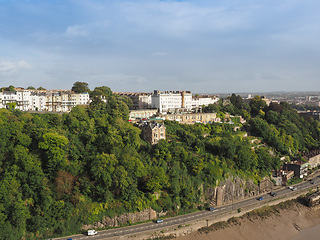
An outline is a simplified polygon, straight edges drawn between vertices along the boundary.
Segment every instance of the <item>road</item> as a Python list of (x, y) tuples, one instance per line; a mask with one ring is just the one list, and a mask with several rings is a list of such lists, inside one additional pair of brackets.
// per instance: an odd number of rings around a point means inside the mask
[[(275, 191), (277, 196), (273, 197), (269, 194), (264, 194), (247, 199), (227, 205), (222, 206), (217, 208), (213, 211), (208, 211), (206, 210), (166, 219), (161, 223), (152, 222), (126, 227), (107, 230), (103, 230), (99, 231), (97, 235), (93, 236), (88, 236), (85, 234), (74, 235), (69, 237), (55, 238), (57, 240), (65, 240), (69, 238), (73, 240), (88, 239), (92, 240), (113, 239), (118, 239), (125, 236), (132, 235), (140, 234), (144, 232), (148, 232), (157, 231), (171, 227), (183, 225), (196, 220), (203, 220), (216, 215), (220, 215), (226, 213), (230, 213), (231, 211), (256, 205), (260, 207), (263, 203), (286, 196), (293, 195), (308, 189), (313, 188), (320, 186), (320, 175), (313, 177), (314, 183), (315, 184), (311, 184), (311, 181), (305, 181), (293, 186), (298, 189), (295, 191), (290, 190), (288, 187), (283, 187)], [(261, 197), (263, 197), (262, 201), (256, 200)]]

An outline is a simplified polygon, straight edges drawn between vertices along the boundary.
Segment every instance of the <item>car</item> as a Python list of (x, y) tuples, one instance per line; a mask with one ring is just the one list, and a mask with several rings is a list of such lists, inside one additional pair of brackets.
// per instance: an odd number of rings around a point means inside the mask
[(292, 191), (296, 191), (298, 189), (294, 187), (291, 188)]
[(209, 209), (207, 210), (211, 211), (215, 211), (217, 209), (213, 207), (209, 207)]
[(277, 193), (275, 192), (270, 192), (270, 195), (273, 197), (277, 196)]
[(261, 201), (263, 200), (263, 197), (260, 197), (256, 200)]
[(87, 234), (88, 236), (92, 236), (97, 234), (97, 231), (95, 230), (88, 230)]
[(288, 189), (292, 190), (294, 188), (291, 186), (289, 186)]
[(315, 184), (315, 182), (313, 181), (310, 182), (311, 184)]
[(163, 219), (158, 219), (157, 218), (156, 223), (163, 223)]

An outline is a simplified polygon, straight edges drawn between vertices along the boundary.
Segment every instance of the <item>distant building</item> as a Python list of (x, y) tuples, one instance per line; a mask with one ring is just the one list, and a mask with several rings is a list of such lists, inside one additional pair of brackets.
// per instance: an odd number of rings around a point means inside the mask
[(41, 111), (64, 112), (70, 112), (73, 107), (77, 105), (89, 105), (90, 101), (89, 93), (75, 93), (70, 90), (33, 90), (20, 88), (16, 88), (15, 91), (4, 91), (0, 93), (0, 108), (7, 108), (9, 105), (9, 103), (15, 103), (16, 105), (15, 109), (23, 111)]
[(166, 138), (166, 130), (165, 125), (154, 121), (151, 122), (142, 122), (141, 125), (140, 125), (142, 138), (148, 142), (152, 145), (156, 144), (161, 140), (163, 139), (164, 141)]
[(294, 175), (299, 178), (303, 178), (303, 177), (307, 176), (308, 172), (309, 169), (313, 169), (319, 166), (320, 166), (320, 149), (317, 149), (303, 154), (301, 158), (302, 158), (302, 160), (300, 159), (294, 161), (290, 163), (284, 164), (283, 169), (285, 170), (289, 170), (294, 171)]
[(277, 186), (287, 185), (287, 183), (290, 179), (294, 177), (294, 171), (288, 170), (284, 170), (282, 167), (280, 170), (276, 170), (272, 171), (272, 179), (275, 181)]
[(116, 94), (122, 96), (127, 96), (132, 100), (133, 104), (132, 110), (153, 109), (158, 109), (159, 113), (171, 113), (190, 112), (195, 109), (200, 110), (202, 106), (208, 106), (209, 104), (213, 104), (219, 101), (219, 98), (215, 96), (210, 96), (192, 97), (191, 91), (167, 91), (161, 92), (155, 89), (153, 93), (131, 92), (113, 92)]
[(190, 124), (201, 123), (207, 123), (220, 122), (221, 120), (222, 119), (218, 118), (216, 113), (187, 113), (183, 114), (166, 114), (158, 116), (164, 119), (173, 121), (177, 121), (180, 123)]
[(154, 92), (151, 97), (152, 98), (151, 102), (152, 102), (151, 108), (158, 108), (160, 113), (174, 112), (181, 111), (191, 111), (192, 107), (192, 95), (191, 91), (169, 91), (161, 92), (157, 90), (154, 90)]
[(309, 167), (310, 166), (309, 162), (299, 161), (295, 161), (295, 162), (287, 164), (284, 165), (284, 170), (292, 171), (294, 172), (294, 176), (299, 177), (297, 178), (302, 178), (307, 176)]
[(218, 102), (219, 101), (219, 97), (214, 96), (210, 97), (209, 96), (207, 97), (193, 97), (192, 100), (192, 109), (197, 109), (202, 107), (203, 106), (208, 106), (210, 104), (214, 104)]
[(320, 150), (318, 149), (311, 151), (308, 153), (303, 154), (302, 158), (309, 162), (309, 168), (311, 168), (312, 169), (317, 167), (320, 166)]
[(21, 111), (25, 111), (29, 110), (30, 106), (30, 96), (31, 94), (29, 90), (19, 89), (20, 90), (12, 91), (3, 91), (2, 94), (2, 102), (1, 104), (3, 108), (8, 106), (9, 103), (15, 103), (16, 105), (16, 107), (14, 108), (21, 110)]
[(315, 120), (320, 121), (320, 112), (318, 111), (299, 111), (299, 113), (298, 111), (299, 115), (303, 117), (303, 118), (308, 120), (309, 118), (313, 118)]
[(133, 104), (133, 110), (138, 110), (147, 109), (151, 108), (152, 103), (151, 100), (152, 100), (151, 95), (153, 94), (149, 93), (143, 93), (125, 92), (115, 92), (115, 94), (122, 96), (126, 96), (130, 98), (132, 100)]
[(129, 114), (129, 120), (133, 121), (141, 119), (148, 119), (157, 115), (158, 114), (158, 110), (156, 109), (143, 109), (141, 110), (131, 110)]

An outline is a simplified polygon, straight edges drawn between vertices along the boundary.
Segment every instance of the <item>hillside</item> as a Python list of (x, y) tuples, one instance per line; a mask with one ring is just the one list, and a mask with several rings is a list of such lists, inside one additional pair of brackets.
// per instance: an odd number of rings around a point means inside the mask
[[(301, 152), (319, 148), (320, 130), (318, 121), (305, 121), (287, 104), (275, 104), (268, 106), (257, 96), (249, 103), (245, 103), (237, 96), (232, 96), (224, 103), (208, 107), (203, 111), (216, 111), (222, 118), (226, 112), (236, 115), (240, 114), (248, 120), (244, 126), (234, 120), (234, 124), (226, 123), (183, 125), (176, 122), (165, 121), (167, 138), (152, 146), (141, 139), (139, 128), (128, 122), (129, 109), (127, 99), (113, 94), (107, 87), (101, 87), (99, 93), (106, 90), (104, 94), (108, 103), (102, 102), (98, 96), (88, 107), (82, 106), (74, 107), (70, 113), (61, 115), (29, 113), (13, 110), (0, 109), (0, 239), (38, 239), (81, 232), (82, 225), (98, 222), (106, 216), (112, 218), (124, 213), (140, 211), (150, 208), (159, 212), (163, 211), (170, 215), (182, 214), (197, 208), (202, 209), (208, 205), (208, 194), (221, 183), (226, 181), (231, 188), (233, 181), (240, 186), (248, 183), (239, 196), (247, 196), (254, 192), (265, 177), (269, 176), (272, 169), (277, 169), (282, 163), (279, 157), (286, 155), (293, 157), (299, 156)], [(242, 127), (243, 131), (234, 131), (234, 125)], [(262, 142), (258, 145), (250, 140), (257, 138)], [(246, 137), (248, 131), (252, 136)]]

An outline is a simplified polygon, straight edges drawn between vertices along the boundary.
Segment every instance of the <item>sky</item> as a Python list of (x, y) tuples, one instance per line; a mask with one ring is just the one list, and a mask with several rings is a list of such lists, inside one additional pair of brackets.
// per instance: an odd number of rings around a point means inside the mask
[(71, 89), (76, 81), (87, 82), (91, 90), (100, 86), (109, 86), (113, 91), (132, 92), (152, 92), (156, 89), (161, 91), (176, 90), (189, 90), (195, 93), (230, 93), (286, 91), (320, 91), (320, 0), (314, 0), (134, 0), (0, 0), (0, 87), (12, 85), (16, 87), (43, 87), (47, 89)]

